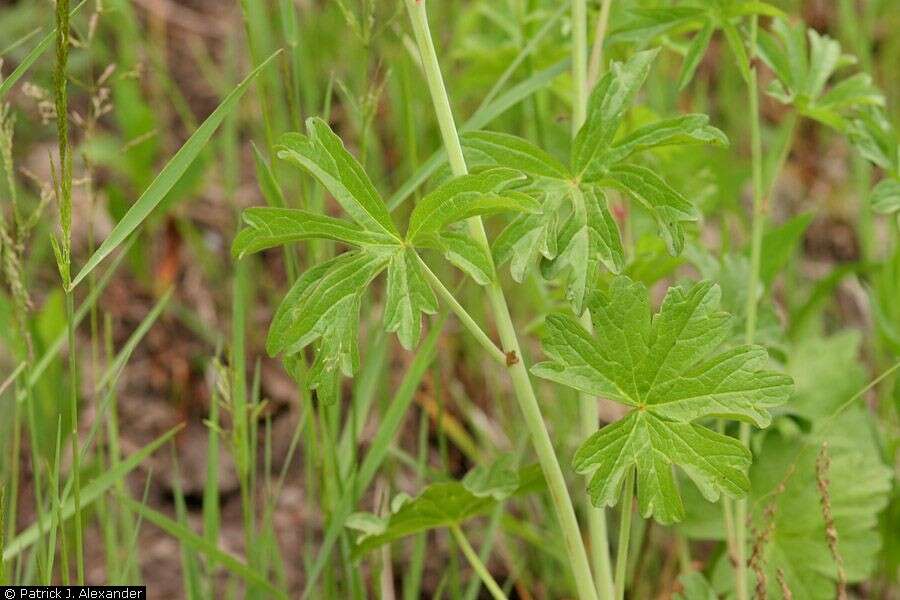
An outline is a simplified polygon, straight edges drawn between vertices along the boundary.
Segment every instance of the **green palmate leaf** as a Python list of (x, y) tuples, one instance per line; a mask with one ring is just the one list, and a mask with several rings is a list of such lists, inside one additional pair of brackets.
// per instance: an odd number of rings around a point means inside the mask
[(473, 239), (466, 230), (464, 226), (450, 227), (435, 239), (435, 248), (442, 251), (446, 259), (471, 277), (480, 285), (487, 285), (493, 279), (494, 271), (492, 260), (483, 245)]
[(591, 394), (605, 397), (633, 407), (624, 419), (599, 431), (582, 445), (573, 462), (580, 473), (594, 472), (589, 489), (596, 505), (612, 505), (617, 501), (626, 472), (636, 466), (641, 513), (667, 524), (682, 519), (685, 510), (673, 478), (672, 465), (680, 466), (708, 499), (715, 501), (721, 493), (737, 497), (747, 493), (746, 470), (750, 463), (750, 454), (737, 440), (712, 431), (693, 421), (712, 416), (747, 421), (763, 428), (770, 423), (769, 409), (786, 401), (792, 384), (788, 376), (764, 370), (768, 354), (759, 346), (746, 346), (715, 352), (731, 330), (730, 316), (718, 310), (720, 295), (718, 287), (703, 282), (690, 288), (670, 288), (657, 315), (652, 318), (646, 288), (624, 277), (615, 278), (609, 293), (593, 293), (588, 303), (596, 339), (570, 315), (554, 314), (547, 319), (543, 348), (552, 361), (537, 364), (532, 369), (535, 374)]
[[(891, 488), (891, 471), (882, 464), (873, 424), (863, 409), (856, 409), (842, 414), (839, 425), (816, 427), (809, 436), (794, 438), (774, 433), (766, 436), (751, 474), (752, 500), (752, 531), (768, 531), (769, 535), (762, 545), (761, 558), (768, 598), (784, 599), (777, 577), (779, 570), (794, 600), (824, 600), (836, 597), (837, 566), (828, 542), (820, 486), (826, 480), (828, 498), (837, 540), (836, 548), (842, 561), (847, 583), (863, 581), (874, 570), (881, 541), (877, 530), (878, 514), (886, 506)], [(816, 458), (824, 442), (829, 465)]]
[(382, 233), (399, 239), (399, 234), (382, 199), (360, 164), (345, 148), (341, 140), (324, 121), (318, 118), (309, 118), (306, 123), (308, 134), (290, 133), (283, 135), (277, 148), (279, 158), (295, 163), (309, 172), (329, 191), (352, 219), (365, 229)]
[(339, 372), (350, 377), (357, 369), (359, 360), (357, 342), (358, 314), (361, 295), (370, 282), (388, 265), (391, 255), (364, 250), (344, 253), (309, 270), (300, 277), (282, 301), (271, 324), (267, 341), (267, 352), (273, 356), (280, 353), (295, 354), (311, 343), (321, 339), (309, 386), (314, 389), (323, 384), (333, 384)]
[(397, 246), (397, 239), (385, 233), (367, 230), (346, 221), (297, 209), (281, 208), (255, 207), (244, 210), (241, 217), (248, 226), (238, 233), (232, 245), (232, 254), (239, 259), (246, 254), (281, 245), (311, 239), (330, 239), (358, 247), (371, 246)]
[(529, 265), (539, 256), (549, 259), (556, 257), (558, 250), (558, 208), (562, 201), (564, 193), (551, 193), (546, 195), (542, 212), (538, 214), (527, 214), (517, 215), (497, 237), (492, 245), (492, 253), (496, 264), (501, 265), (509, 261), (511, 275), (515, 281), (521, 282)]
[(671, 254), (678, 254), (683, 250), (684, 244), (683, 222), (696, 221), (699, 217), (697, 209), (681, 195), (651, 170), (638, 165), (618, 165), (608, 170), (608, 183), (618, 188), (643, 205), (653, 216)]
[(861, 336), (858, 330), (848, 330), (823, 338), (815, 336), (801, 340), (795, 344), (788, 355), (787, 370), (794, 380), (796, 389), (791, 401), (783, 407), (780, 411), (811, 421), (817, 421), (830, 415), (865, 385), (867, 377), (866, 369), (857, 362), (860, 354)]
[(410, 217), (406, 240), (414, 244), (423, 243), (449, 225), (475, 216), (494, 214), (510, 211), (519, 212), (539, 212), (540, 204), (525, 194), (509, 189), (515, 183), (524, 181), (525, 175), (518, 171), (505, 168), (494, 168), (478, 173), (455, 178), (442, 185), (422, 199), (415, 207)]
[(420, 314), (434, 314), (437, 309), (437, 300), (421, 269), (417, 257), (412, 249), (406, 248), (398, 251), (391, 256), (388, 266), (387, 285), (387, 294), (384, 319), (387, 331), (396, 332), (401, 343), (406, 349), (411, 349), (418, 343), (421, 327)]
[(881, 181), (872, 191), (870, 197), (870, 202), (873, 210), (878, 213), (885, 214), (890, 214), (900, 212), (900, 180), (892, 178), (888, 178)]
[(700, 114), (689, 114), (651, 123), (639, 128), (615, 143), (600, 159), (599, 163), (606, 166), (620, 162), (635, 153), (658, 147), (677, 145), (706, 144), (726, 147), (729, 142), (727, 136), (719, 129), (709, 125), (709, 116)]
[(639, 89), (647, 77), (659, 49), (637, 52), (625, 63), (613, 63), (610, 69), (598, 83), (589, 100), (587, 119), (573, 141), (571, 162), (573, 171), (577, 174), (583, 174), (591, 165), (611, 143), (620, 124), (624, 114), (631, 105)]
[(801, 23), (792, 26), (782, 19), (775, 19), (772, 26), (772, 33), (761, 31), (758, 38), (758, 51), (761, 58), (774, 72), (777, 78), (768, 89), (769, 94), (784, 104), (794, 104), (801, 114), (842, 131), (848, 128), (846, 112), (868, 106), (884, 106), (884, 96), (873, 83), (871, 77), (863, 73), (857, 73), (836, 83), (826, 92), (827, 84), (841, 67), (855, 62), (855, 58), (842, 54), (839, 43), (827, 36), (822, 35)]
[[(433, 529), (457, 525), (473, 517), (487, 513), (496, 505), (496, 500), (490, 495), (478, 496), (469, 491), (461, 482), (453, 482), (431, 484), (417, 497), (406, 501), (399, 509), (381, 522), (380, 528), (371, 518), (367, 519), (367, 532), (358, 538), (354, 554), (360, 555), (387, 543), (413, 534)], [(358, 522), (358, 516), (353, 519)]]
[(704, 22), (702, 29), (695, 35), (687, 49), (678, 81), (678, 89), (682, 91), (693, 78), (697, 68), (706, 52), (711, 40), (715, 27), (715, 22), (708, 17)]
[(572, 189), (574, 211), (560, 230), (557, 242), (559, 253), (554, 259), (546, 261), (543, 266), (545, 276), (552, 278), (567, 270), (571, 270), (569, 285), (567, 290), (568, 298), (574, 305), (576, 312), (580, 314), (583, 310), (585, 298), (590, 294), (593, 283), (597, 280), (601, 263), (607, 270), (618, 274), (624, 266), (624, 254), (617, 225), (607, 207), (605, 197), (598, 189)]
[(516, 467), (515, 457), (509, 454), (504, 454), (488, 465), (478, 465), (466, 474), (462, 481), (463, 486), (471, 493), (478, 497), (490, 497), (496, 500), (502, 500), (510, 496), (520, 487), (520, 475)]
[(520, 137), (502, 133), (484, 131), (464, 134), (461, 139), (467, 162), (470, 166), (499, 167), (513, 168), (521, 171), (538, 180), (563, 181), (571, 181), (571, 175), (563, 164), (542, 149)]
[(401, 493), (391, 501), (391, 514), (384, 518), (365, 513), (355, 513), (346, 525), (361, 532), (353, 555), (358, 556), (397, 539), (433, 529), (460, 525), (467, 520), (488, 513), (500, 502), (514, 495), (526, 494), (543, 487), (543, 476), (538, 465), (532, 465), (516, 470), (512, 456), (502, 455), (491, 465), (477, 467), (468, 473), (462, 482), (457, 481), (434, 483), (428, 486), (415, 499)]
[(885, 114), (883, 110), (877, 107), (865, 107), (851, 124), (849, 132), (850, 138), (862, 156), (866, 159), (892, 173), (900, 178), (900, 144), (890, 121)]

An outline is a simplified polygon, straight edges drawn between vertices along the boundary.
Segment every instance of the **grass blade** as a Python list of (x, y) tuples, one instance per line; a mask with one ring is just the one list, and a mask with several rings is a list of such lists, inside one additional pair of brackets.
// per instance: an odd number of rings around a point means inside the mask
[[(0, 81), (0, 101), (6, 95), (15, 84), (28, 70), (33, 64), (53, 43), (56, 37), (56, 28), (44, 36), (38, 44), (26, 56), (7, 78)], [(87, 0), (83, 0), (70, 12), (70, 16), (75, 15)]]
[[(140, 464), (156, 450), (175, 435), (183, 426), (179, 424), (140, 450), (132, 454), (115, 467), (104, 473), (83, 487), (81, 491), (81, 505), (82, 509), (88, 506)], [(2, 561), (9, 561), (40, 539), (41, 534), (37, 522), (13, 539), (6, 547), (2, 557)], [(59, 510), (52, 514), (50, 526), (55, 528), (59, 523), (59, 519), (69, 519), (74, 512), (74, 502), (73, 498), (68, 498)]]
[(258, 74), (278, 55), (280, 49), (257, 67), (233, 90), (229, 94), (215, 110), (197, 129), (179, 150), (97, 249), (73, 280), (69, 289), (76, 287), (94, 268), (132, 233), (137, 229), (174, 186), (200, 153), (224, 119), (236, 106), (238, 101)]
[(211, 562), (222, 565), (229, 571), (245, 581), (268, 591), (273, 597), (286, 599), (287, 595), (270, 584), (265, 577), (232, 555), (223, 551), (203, 537), (188, 528), (153, 509), (127, 497), (119, 499), (132, 511), (138, 514), (144, 519), (152, 523), (190, 548), (205, 555)]
[(319, 552), (307, 575), (306, 585), (302, 597), (308, 598), (330, 557), (331, 552), (343, 529), (347, 518), (352, 512), (357, 500), (370, 483), (386, 457), (421, 380), (435, 356), (437, 342), (448, 313), (441, 313), (442, 315), (433, 321), (431, 330), (416, 354), (380, 424), (369, 451), (363, 461), (355, 480), (342, 494), (333, 511), (323, 540), (319, 548)]

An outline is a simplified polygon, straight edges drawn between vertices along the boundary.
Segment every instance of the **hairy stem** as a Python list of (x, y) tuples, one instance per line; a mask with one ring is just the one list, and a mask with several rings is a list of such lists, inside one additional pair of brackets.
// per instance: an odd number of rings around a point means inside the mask
[(496, 581), (491, 575), (479, 557), (470, 544), (458, 525), (451, 525), (450, 531), (454, 539), (459, 546), (465, 556), (473, 569), (482, 581), (495, 600), (507, 600), (507, 597)]
[[(563, 474), (546, 427), (523, 359), (516, 332), (502, 288), (496, 279), (485, 288), (491, 303), (503, 349), (508, 357), (507, 363), (516, 398), (523, 416), (547, 483), (563, 536), (579, 596), (583, 600), (593, 600), (597, 598), (585, 548)], [(430, 33), (425, 6), (423, 0), (405, 0), (451, 168), (455, 176), (465, 175), (468, 171)], [(481, 219), (473, 216), (467, 223), (471, 236), (483, 246), (490, 256), (488, 240)]]

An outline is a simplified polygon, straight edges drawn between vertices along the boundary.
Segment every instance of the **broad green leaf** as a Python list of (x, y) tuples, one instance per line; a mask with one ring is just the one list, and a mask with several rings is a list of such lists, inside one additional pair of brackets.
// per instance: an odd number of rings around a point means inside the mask
[(537, 179), (543, 179), (568, 181), (572, 178), (566, 167), (542, 149), (522, 138), (503, 133), (483, 131), (464, 134), (461, 140), (469, 165), (504, 167), (521, 171)]
[(225, 98), (207, 119), (203, 122), (178, 151), (124, 216), (115, 226), (108, 236), (94, 252), (72, 281), (70, 287), (74, 288), (105, 258), (138, 228), (181, 178), (197, 157), (225, 118), (237, 105), (239, 100), (255, 78), (280, 52), (280, 50), (264, 61), (256, 68), (233, 90)]
[(591, 164), (611, 143), (618, 129), (624, 114), (630, 107), (635, 96), (647, 77), (659, 49), (637, 52), (625, 63), (613, 62), (590, 96), (586, 121), (573, 140), (571, 163), (573, 171), (579, 175), (585, 172)]
[(462, 226), (449, 228), (435, 238), (435, 247), (444, 253), (444, 257), (467, 274), (480, 285), (487, 285), (494, 277), (494, 270), (491, 257), (481, 243), (474, 240)]
[(684, 246), (683, 222), (695, 221), (700, 217), (696, 208), (650, 169), (636, 165), (617, 165), (608, 170), (609, 183), (618, 188), (643, 205), (653, 216), (666, 243), (670, 253), (674, 255), (680, 254)]
[(706, 52), (711, 40), (715, 27), (714, 19), (706, 18), (702, 29), (695, 35), (687, 49), (678, 80), (678, 89), (683, 90), (693, 78), (697, 68)]
[(575, 466), (582, 473), (594, 472), (590, 486), (595, 505), (615, 504), (624, 478), (631, 466), (637, 467), (638, 495), (643, 515), (667, 523), (682, 519), (684, 510), (670, 467), (680, 465), (708, 500), (716, 500), (721, 492), (738, 498), (747, 492), (746, 468), (750, 465), (750, 455), (738, 441), (711, 431), (694, 421), (710, 417), (742, 420), (764, 428), (770, 421), (769, 409), (785, 402), (793, 386), (788, 376), (764, 370), (768, 357), (763, 347), (744, 346), (718, 351), (731, 329), (730, 317), (719, 310), (719, 288), (704, 282), (689, 288), (670, 288), (658, 313), (652, 317), (646, 288), (623, 277), (615, 278), (608, 293), (595, 292), (588, 302), (595, 334), (589, 334), (571, 314), (551, 314), (547, 319), (543, 347), (551, 361), (535, 365), (531, 370), (538, 376), (634, 407), (623, 420), (604, 428), (585, 442), (576, 455)]
[(407, 349), (411, 349), (418, 344), (421, 327), (420, 313), (433, 314), (437, 311), (437, 301), (431, 288), (422, 271), (415, 253), (412, 249), (406, 248), (393, 253), (388, 264), (386, 302), (384, 318), (386, 330), (390, 332), (396, 332), (401, 343)]
[(706, 144), (725, 147), (729, 144), (728, 139), (722, 131), (710, 125), (708, 116), (700, 114), (690, 114), (654, 122), (639, 128), (615, 143), (603, 156), (599, 162), (606, 166), (620, 162), (635, 153), (658, 147), (677, 145)]
[[(327, 336), (341, 322), (341, 317), (358, 305), (358, 299), (366, 287), (387, 265), (390, 259), (390, 255), (365, 251), (355, 251), (342, 254), (311, 269), (302, 275), (287, 294), (276, 312), (270, 327), (266, 347), (271, 357), (281, 353), (294, 354), (322, 336)], [(354, 371), (355, 340), (353, 346), (348, 348), (340, 342), (339, 361), (345, 371)]]
[(878, 183), (872, 191), (869, 200), (874, 211), (883, 214), (890, 214), (900, 212), (900, 180), (892, 178), (887, 178)]
[(410, 217), (407, 233), (407, 240), (411, 243), (421, 243), (447, 226), (474, 216), (494, 214), (510, 211), (519, 212), (537, 212), (541, 209), (539, 203), (527, 195), (510, 189), (515, 183), (524, 181), (525, 177), (521, 172), (505, 168), (493, 168), (479, 173), (466, 175), (452, 179), (424, 197), (415, 207)]
[(641, 514), (646, 518), (654, 517), (659, 523), (670, 524), (684, 518), (684, 508), (671, 466), (676, 465), (684, 470), (708, 500), (717, 501), (721, 493), (734, 497), (744, 497), (750, 486), (745, 472), (752, 462), (750, 452), (737, 440), (696, 424), (665, 420), (648, 411), (635, 410), (619, 421), (607, 426), (589, 438), (579, 449), (572, 464), (578, 473), (593, 474), (588, 488), (595, 506), (613, 506), (621, 496), (623, 481), (629, 469), (637, 468), (637, 495)]
[(546, 278), (553, 278), (567, 270), (571, 271), (566, 295), (579, 315), (583, 310), (584, 303), (600, 273), (600, 264), (612, 273), (619, 273), (624, 265), (624, 253), (617, 224), (607, 208), (605, 196), (598, 190), (588, 188), (583, 190), (572, 190), (574, 211), (560, 230), (557, 242), (559, 253), (555, 258), (544, 263), (543, 270)]
[(415, 499), (402, 495), (391, 502), (392, 513), (385, 518), (356, 514), (353, 518), (354, 528), (364, 533), (357, 539), (354, 555), (358, 556), (389, 542), (417, 533), (433, 529), (458, 525), (469, 519), (488, 513), (501, 501), (513, 495), (526, 494), (543, 486), (543, 476), (538, 465), (533, 465), (515, 470), (508, 457), (500, 457), (491, 467), (476, 467), (460, 482), (456, 481), (435, 483), (428, 486)]
[(308, 171), (335, 199), (353, 220), (366, 229), (388, 235), (399, 239), (399, 234), (382, 199), (360, 164), (346, 149), (341, 140), (324, 121), (318, 118), (311, 118), (306, 121), (307, 135), (291, 133), (283, 135), (277, 147), (278, 157), (293, 163)]
[(688, 573), (681, 575), (678, 580), (682, 587), (681, 592), (676, 596), (676, 600), (718, 600), (718, 596), (713, 588), (701, 572), (693, 571)]
[[(864, 581), (875, 568), (881, 541), (877, 528), (879, 514), (887, 504), (891, 488), (891, 470), (882, 464), (873, 423), (863, 409), (855, 409), (840, 416), (840, 422), (814, 429), (808, 436), (795, 438), (775, 433), (766, 436), (751, 473), (752, 510), (750, 531), (769, 530), (768, 539), (763, 543), (762, 554), (768, 598), (784, 600), (776, 574), (780, 570), (794, 600), (822, 600), (836, 597), (837, 566), (828, 545), (820, 487), (823, 476), (827, 481), (827, 492), (837, 539), (837, 550), (841, 556), (848, 583)], [(823, 443), (827, 443), (828, 468), (817, 475), (817, 458)]]
[(867, 378), (866, 370), (859, 364), (861, 337), (857, 330), (848, 330), (823, 338), (817, 336), (806, 338), (797, 342), (789, 352), (786, 368), (795, 381), (795, 392), (790, 402), (781, 408), (782, 412), (798, 416), (810, 421), (816, 421), (830, 415), (858, 390), (865, 385)]
[(526, 269), (540, 256), (549, 259), (555, 258), (558, 252), (558, 209), (563, 197), (563, 193), (551, 193), (546, 194), (542, 212), (538, 214), (521, 214), (516, 216), (495, 239), (492, 245), (492, 254), (496, 265), (500, 266), (509, 261), (511, 275), (516, 282), (523, 281)]
[(324, 215), (317, 214), (298, 209), (261, 207), (254, 207), (245, 210), (242, 214), (243, 220), (248, 225), (237, 234), (232, 246), (232, 253), (235, 258), (241, 258), (245, 255), (276, 246), (311, 239), (330, 239), (358, 247), (373, 246), (397, 246), (397, 239), (387, 234), (364, 229), (352, 223)]
[(461, 482), (454, 482), (430, 484), (419, 496), (408, 501), (386, 519), (380, 532), (374, 535), (364, 535), (359, 538), (353, 554), (360, 555), (389, 542), (420, 532), (459, 524), (473, 517), (489, 512), (497, 504), (492, 496), (479, 497), (469, 491)]
[(519, 472), (515, 467), (515, 457), (509, 454), (504, 454), (488, 465), (478, 465), (466, 474), (462, 481), (463, 486), (471, 493), (478, 497), (489, 497), (499, 501), (508, 497), (516, 491), (520, 484)]

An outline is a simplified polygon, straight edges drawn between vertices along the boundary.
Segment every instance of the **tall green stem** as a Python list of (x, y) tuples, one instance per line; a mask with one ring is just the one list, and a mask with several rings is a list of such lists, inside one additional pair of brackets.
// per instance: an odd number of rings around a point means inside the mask
[(626, 583), (628, 556), (633, 508), (635, 468), (631, 468), (628, 473), (624, 483), (622, 500), (620, 504), (621, 514), (616, 562), (615, 589), (615, 599), (620, 600), (624, 599), (624, 592)]
[[(762, 169), (762, 148), (759, 113), (759, 99), (756, 66), (751, 66), (748, 87), (751, 127), (751, 150), (753, 197), (753, 210), (751, 232), (751, 262), (747, 285), (747, 298), (745, 340), (747, 344), (752, 344), (755, 338), (759, 289), (762, 242), (766, 215), (766, 209), (763, 192)], [(746, 543), (747, 539), (747, 499), (741, 499), (736, 504), (734, 514), (734, 546), (737, 596), (738, 600), (748, 600)], [(751, 431), (749, 423), (741, 423), (739, 432), (740, 440), (745, 446), (749, 445)], [(751, 58), (756, 56), (756, 37), (757, 23), (755, 17), (751, 24)]]
[(57, 33), (56, 38), (57, 60), (55, 70), (55, 84), (59, 161), (58, 195), (62, 241), (57, 256), (66, 296), (66, 305), (68, 340), (69, 406), (71, 422), (72, 470), (74, 497), (74, 526), (77, 578), (79, 584), (84, 585), (84, 563), (82, 541), (82, 521), (80, 495), (80, 455), (78, 437), (77, 374), (73, 292), (70, 287), (72, 205), (71, 200), (72, 176), (72, 161), (69, 149), (68, 128), (67, 66), (69, 42), (69, 0), (58, 0), (56, 14)]
[(468, 541), (458, 525), (451, 525), (450, 531), (454, 539), (476, 573), (481, 579), (492, 596), (496, 600), (507, 600), (507, 597), (496, 581), (491, 575), (481, 560)]
[[(579, 596), (582, 600), (593, 600), (597, 598), (586, 552), (565, 480), (542, 416), (524, 361), (508, 306), (500, 284), (496, 279), (485, 288), (492, 307), (503, 349), (507, 356), (507, 364), (516, 397), (547, 483), (566, 546)], [(461, 176), (468, 172), (430, 32), (424, 0), (405, 0), (450, 165), (454, 175)], [(470, 235), (481, 244), (490, 256), (488, 241), (481, 218), (475, 217), (467, 221)]]
[(572, 35), (572, 68), (573, 90), (572, 130), (573, 139), (586, 119), (588, 88), (587, 62), (588, 58), (587, 33), (587, 19), (586, 0), (572, 0), (571, 5)]
[[(572, 138), (574, 139), (587, 117), (587, 104), (592, 85), (588, 79), (587, 60), (586, 0), (572, 0), (573, 39), (572, 44), (573, 111), (572, 116)], [(590, 497), (585, 488), (583, 495), (589, 533), (592, 568), (596, 577), (597, 589), (601, 597), (613, 597), (613, 583), (605, 509), (592, 506)], [(596, 397), (585, 393), (579, 393), (579, 413), (582, 436), (586, 439), (595, 433), (599, 422), (599, 411)], [(581, 323), (587, 331), (593, 331), (590, 313), (586, 308), (580, 318)], [(580, 190), (576, 186), (573, 190), (577, 206), (584, 211), (584, 201)], [(603, 45), (605, 33), (605, 25), (595, 41), (595, 49)], [(603, 7), (608, 10), (609, 0)]]

